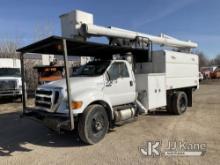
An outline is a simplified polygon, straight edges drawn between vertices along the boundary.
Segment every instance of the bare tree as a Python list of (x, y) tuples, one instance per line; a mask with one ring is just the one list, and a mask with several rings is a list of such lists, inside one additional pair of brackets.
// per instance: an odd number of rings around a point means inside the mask
[(211, 63), (210, 62), (209, 60), (203, 52), (200, 51), (195, 54), (198, 54), (199, 58), (199, 67), (207, 66)]
[(211, 59), (209, 62), (210, 67), (211, 66), (215, 65), (215, 59)]
[(214, 61), (214, 65), (219, 65), (220, 67), (220, 54), (216, 56), (213, 61)]
[(18, 43), (15, 41), (6, 40), (4, 41), (0, 41), (0, 58), (18, 58), (18, 53), (17, 55), (16, 50), (18, 47)]

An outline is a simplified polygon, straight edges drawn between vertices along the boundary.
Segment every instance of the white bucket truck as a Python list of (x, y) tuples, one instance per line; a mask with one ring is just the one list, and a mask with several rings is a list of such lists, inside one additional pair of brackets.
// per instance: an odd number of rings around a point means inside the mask
[[(63, 37), (59, 37), (53, 36), (18, 50), (21, 54), (22, 62), (24, 53), (63, 54), (66, 74), (66, 78), (61, 80), (55, 81), (38, 87), (36, 91), (35, 104), (34, 108), (26, 107), (26, 103), (24, 99), (23, 106), (24, 108), (23, 115), (32, 118), (37, 119), (49, 127), (55, 130), (67, 129), (68, 130), (78, 129), (79, 135), (82, 141), (89, 144), (94, 144), (98, 142), (103, 138), (110, 128), (113, 128), (116, 123), (128, 120), (137, 117), (141, 114), (146, 114), (150, 111), (154, 111), (160, 108), (166, 108), (168, 112), (178, 115), (183, 114), (188, 108), (192, 106), (192, 92), (199, 87), (198, 56), (190, 53), (191, 49), (197, 47), (197, 44), (190, 41), (181, 41), (171, 37), (163, 35), (158, 37), (125, 30), (113, 27), (109, 28), (98, 26), (93, 24), (93, 15), (80, 11), (75, 11), (61, 16), (62, 23)], [(93, 60), (84, 65), (74, 74), (70, 78), (67, 64), (68, 55), (85, 56), (93, 57)], [(109, 38), (110, 45), (90, 42), (86, 41), (87, 37), (102, 36)], [(172, 50), (166, 50), (152, 51), (152, 44), (157, 44), (172, 48)]]

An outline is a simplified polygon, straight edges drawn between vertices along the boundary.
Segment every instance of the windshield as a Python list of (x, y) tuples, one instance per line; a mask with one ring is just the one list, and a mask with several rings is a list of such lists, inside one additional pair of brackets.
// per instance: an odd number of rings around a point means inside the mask
[(73, 73), (73, 76), (99, 76), (103, 74), (108, 67), (110, 63), (110, 61), (93, 61), (91, 62), (90, 62), (82, 66), (78, 69), (77, 70), (77, 71)]
[(0, 77), (5, 76), (21, 76), (20, 69), (18, 68), (0, 68)]

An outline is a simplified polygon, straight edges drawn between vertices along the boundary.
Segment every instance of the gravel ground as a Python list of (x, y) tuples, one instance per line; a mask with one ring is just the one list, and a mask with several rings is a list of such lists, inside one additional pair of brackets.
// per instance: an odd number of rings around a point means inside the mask
[[(181, 116), (175, 116), (169, 115), (162, 111), (157, 113), (145, 116), (141, 116), (138, 120), (118, 127), (108, 133), (104, 139), (98, 144), (91, 146), (84, 145), (79, 139), (76, 133), (67, 133), (60, 135), (50, 131), (42, 125), (30, 120), (18, 118), (22, 107), (20, 103), (3, 103), (6, 101), (1, 101), (0, 106), (0, 164), (4, 165), (19, 164), (25, 165), (34, 164), (54, 164), (91, 164), (149, 164), (176, 164), (180, 165), (211, 164), (209, 165), (219, 164), (220, 158), (220, 85), (220, 81), (204, 81), (199, 90), (194, 93), (193, 99), (193, 108), (189, 108), (187, 112)], [(147, 141), (158, 140), (162, 141), (162, 149), (168, 140), (184, 140), (193, 143), (207, 143), (207, 151), (204, 156), (196, 157), (147, 157), (142, 155), (138, 148)]]

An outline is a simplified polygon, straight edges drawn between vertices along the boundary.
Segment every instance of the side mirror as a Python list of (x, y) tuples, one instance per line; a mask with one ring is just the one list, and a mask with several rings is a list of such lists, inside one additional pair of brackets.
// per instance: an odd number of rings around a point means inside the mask
[(110, 78), (110, 76), (108, 72), (107, 71), (105, 75), (106, 79), (106, 84), (104, 84), (108, 87), (112, 86), (112, 82), (113, 82)]
[(112, 77), (114, 78), (112, 78), (108, 72), (106, 72), (106, 77), (107, 83), (106, 81), (106, 86), (112, 86), (113, 83), (117, 83), (117, 78)]
[(112, 76), (107, 72), (106, 71), (106, 76), (108, 81), (116, 81), (117, 83), (117, 79), (120, 77)]
[(110, 76), (108, 72), (106, 72), (105, 75), (107, 82), (110, 81)]

